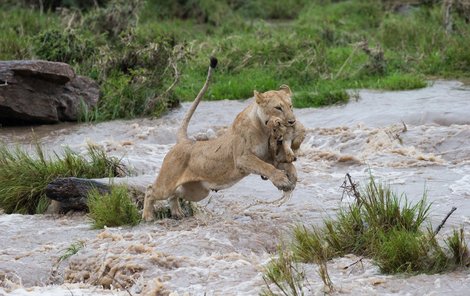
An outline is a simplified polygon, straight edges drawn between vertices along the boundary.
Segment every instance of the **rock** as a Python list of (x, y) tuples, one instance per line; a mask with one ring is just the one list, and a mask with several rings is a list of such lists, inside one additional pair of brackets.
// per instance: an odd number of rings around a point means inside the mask
[(54, 123), (61, 121), (76, 121), (79, 116), (81, 102), (89, 107), (96, 106), (99, 98), (99, 87), (97, 83), (87, 77), (77, 76), (71, 67), (64, 63), (35, 60), (27, 60), (23, 61), (0, 61), (0, 124), (5, 125)]

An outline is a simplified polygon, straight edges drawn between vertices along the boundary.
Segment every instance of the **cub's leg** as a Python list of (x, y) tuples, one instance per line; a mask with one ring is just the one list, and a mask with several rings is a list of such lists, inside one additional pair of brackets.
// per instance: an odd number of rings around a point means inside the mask
[(291, 148), (292, 142), (291, 140), (283, 140), (282, 143), (283, 151), (285, 154), (285, 162), (290, 163), (296, 160), (295, 154), (294, 153)]
[(306, 136), (306, 130), (304, 126), (298, 121), (296, 121), (294, 128), (294, 137), (292, 142), (291, 147), (293, 150), (293, 151), (297, 151), (300, 147), (301, 144), (304, 140)]

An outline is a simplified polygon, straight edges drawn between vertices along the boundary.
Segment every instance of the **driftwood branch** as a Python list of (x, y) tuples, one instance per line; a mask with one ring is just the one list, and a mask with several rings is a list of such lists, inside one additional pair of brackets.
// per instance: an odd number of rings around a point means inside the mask
[(442, 228), (446, 222), (447, 220), (453, 212), (457, 209), (456, 207), (452, 207), (451, 211), (450, 211), (442, 221), (438, 227), (436, 229), (434, 233), (434, 236), (436, 236)]
[(359, 263), (363, 264), (362, 263), (362, 259), (363, 261), (364, 257), (359, 258), (357, 261), (356, 261), (352, 263), (347, 266), (346, 265), (343, 269), (345, 270), (348, 269), (353, 266)]
[[(347, 173), (345, 177), (343, 184), (339, 187), (343, 189), (343, 192), (341, 200), (342, 200), (345, 194), (349, 196), (354, 196), (358, 204), (359, 203), (360, 203), (361, 198), (360, 194), (357, 189), (357, 184), (353, 182), (351, 177), (349, 173)], [(348, 184), (349, 181), (349, 186)]]

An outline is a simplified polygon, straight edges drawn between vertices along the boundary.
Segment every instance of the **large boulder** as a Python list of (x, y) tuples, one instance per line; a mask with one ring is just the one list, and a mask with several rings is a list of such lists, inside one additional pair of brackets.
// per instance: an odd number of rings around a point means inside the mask
[(99, 98), (99, 85), (94, 81), (86, 77), (76, 75), (72, 68), (68, 64), (38, 60), (25, 60), (23, 61), (0, 61), (0, 125), (55, 123), (61, 121), (76, 121), (79, 116), (80, 109), (83, 104), (89, 107), (95, 106)]

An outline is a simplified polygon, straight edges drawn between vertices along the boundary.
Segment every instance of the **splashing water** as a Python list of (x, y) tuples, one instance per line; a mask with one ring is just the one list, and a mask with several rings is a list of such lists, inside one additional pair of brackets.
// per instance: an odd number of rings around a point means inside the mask
[[(200, 214), (178, 221), (167, 219), (131, 228), (124, 227), (92, 231), (87, 216), (80, 214), (62, 216), (40, 215), (31, 216), (0, 214), (0, 295), (119, 295), (169, 294), (174, 291), (180, 295), (256, 295), (263, 285), (262, 269), (276, 250), (276, 245), (288, 232), (292, 223), (318, 224), (326, 217), (332, 216), (341, 205), (341, 182), (348, 171), (357, 181), (367, 180), (370, 170), (375, 177), (391, 184), (397, 191), (406, 192), (410, 201), (418, 201), (425, 189), (432, 204), (432, 223), (436, 226), (453, 205), (459, 209), (448, 220), (441, 234), (450, 230), (450, 226), (468, 226), (470, 218), (470, 89), (457, 82), (438, 81), (421, 90), (395, 92), (361, 91), (358, 100), (344, 105), (325, 108), (296, 110), (297, 117), (308, 129), (307, 137), (301, 148), (301, 154), (296, 164), (299, 180), (291, 199), (279, 207), (270, 203), (283, 195), (268, 181), (264, 181), (258, 176), (249, 176), (231, 188), (214, 193), (199, 203)], [(189, 104), (185, 102), (181, 108), (159, 119), (139, 119), (91, 124), (64, 124), (34, 127), (34, 136), (51, 151), (66, 145), (77, 151), (85, 151), (88, 142), (100, 145), (110, 154), (122, 157), (135, 171), (140, 182), (148, 185), (155, 178), (165, 155), (174, 143), (178, 125)], [(460, 271), (441, 275), (393, 276), (380, 274), (377, 267), (365, 259), (351, 270), (343, 268), (358, 260), (354, 255), (331, 260), (328, 267), (333, 282), (341, 293), (363, 295), (393, 295), (435, 294), (467, 295), (470, 284), (470, 271)], [(189, 133), (197, 137), (212, 137), (225, 128), (249, 102), (243, 101), (202, 102), (191, 122)], [(33, 136), (31, 128), (0, 128), (0, 141), (28, 146)], [(321, 294), (323, 286), (313, 265), (306, 265), (312, 295)], [(59, 263), (58, 259), (70, 245), (80, 240), (85, 246), (71, 257)]]

